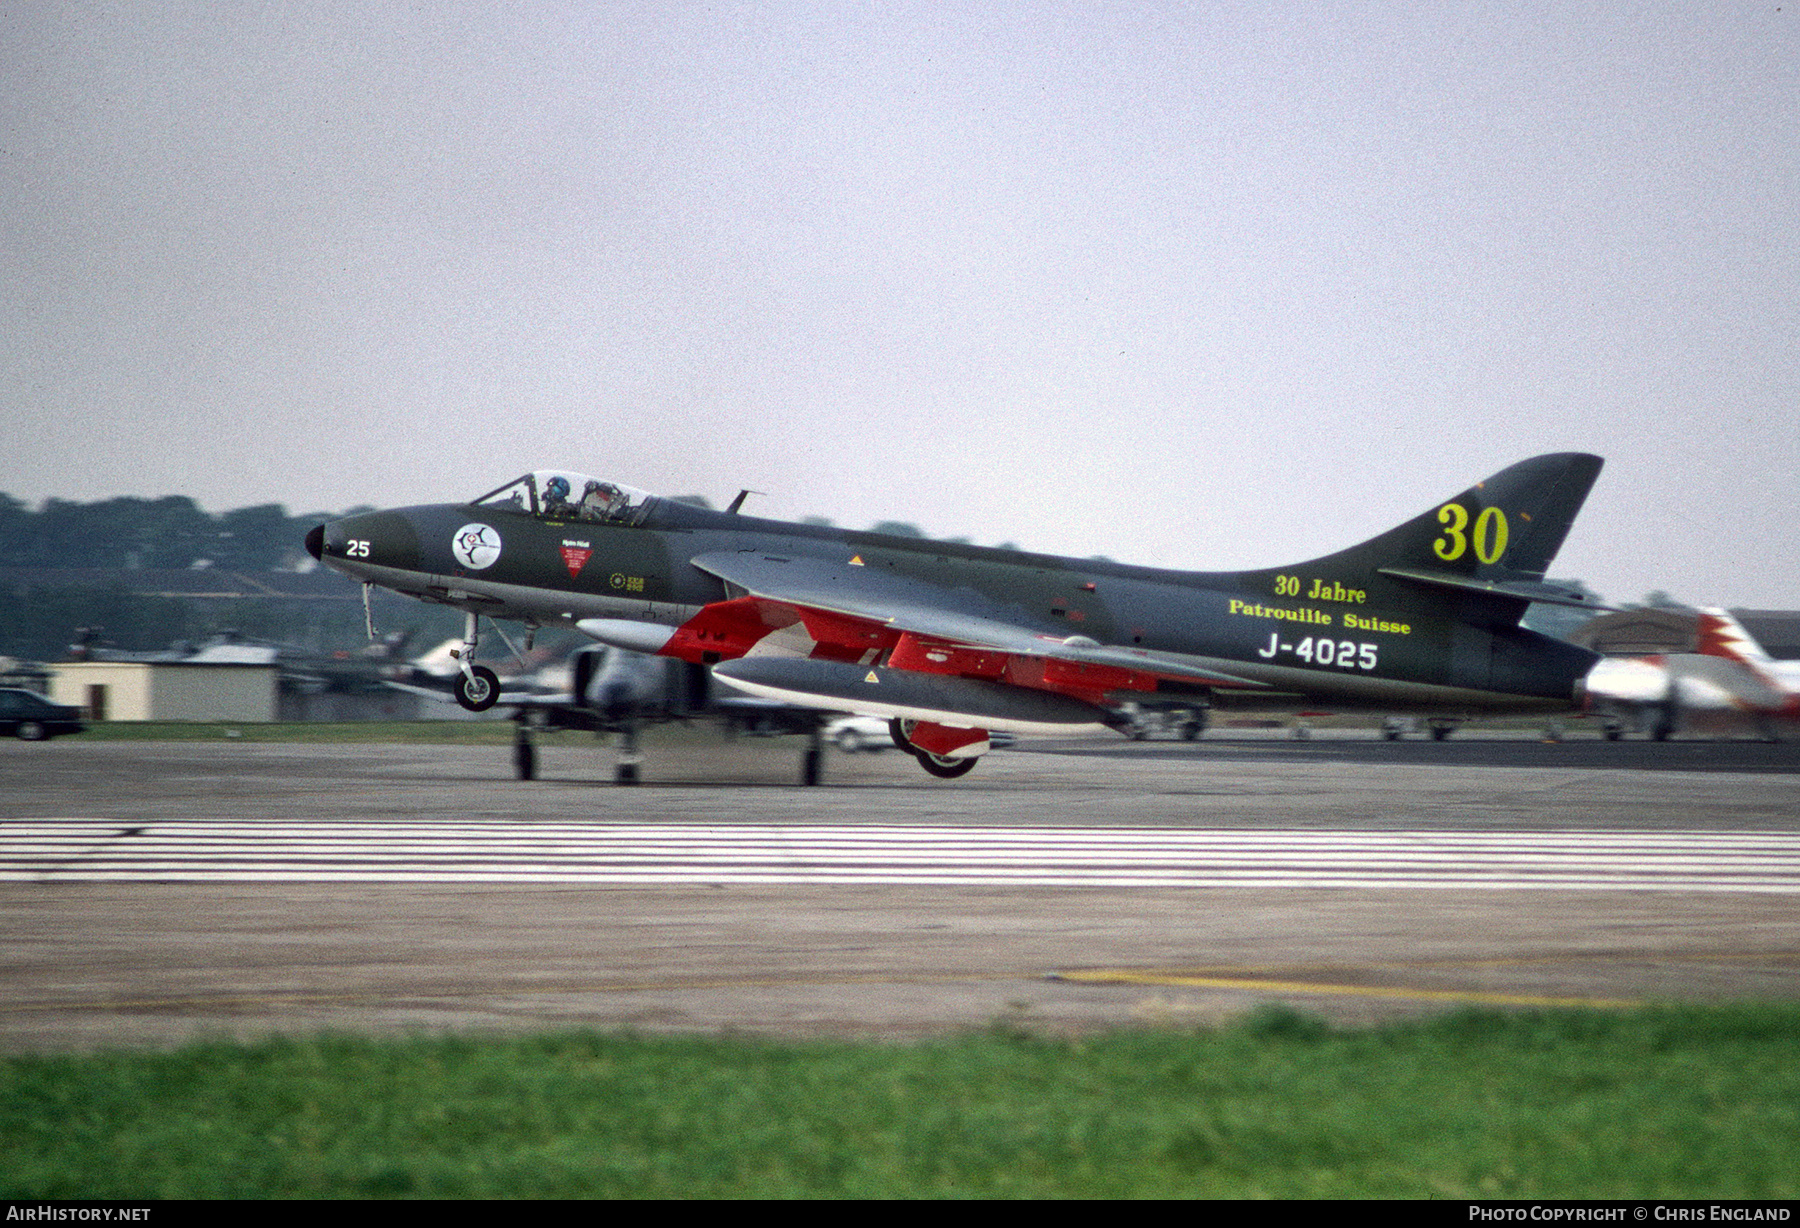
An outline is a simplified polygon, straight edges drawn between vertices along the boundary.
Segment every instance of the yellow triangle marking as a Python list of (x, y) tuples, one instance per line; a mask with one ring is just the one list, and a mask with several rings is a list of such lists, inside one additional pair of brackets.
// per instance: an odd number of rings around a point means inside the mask
[(865, 677), (865, 682), (875, 684), (879, 684), (879, 678), (876, 671), (871, 669)]
[(866, 565), (859, 555), (856, 555), (851, 558), (848, 565), (857, 566), (864, 566)]

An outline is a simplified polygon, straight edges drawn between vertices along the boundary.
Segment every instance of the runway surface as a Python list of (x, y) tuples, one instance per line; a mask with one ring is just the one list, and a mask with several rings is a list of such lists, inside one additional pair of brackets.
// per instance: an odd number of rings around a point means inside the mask
[(736, 825), (414, 822), (254, 824), (200, 821), (135, 824), (55, 819), (11, 821), (0, 832), (0, 882), (376, 882), (430, 884), (578, 884), (594, 886), (865, 885), (1513, 890), (1630, 890), (1800, 893), (1800, 835), (1706, 832), (1535, 833), (1402, 831), (1378, 833), (1033, 827), (970, 828), (929, 825), (740, 824)]
[(1790, 746), (1496, 741), (1385, 744), (1366, 740), (1040, 743), (993, 755), (962, 782), (934, 782), (898, 755), (830, 756), (827, 788), (798, 789), (793, 740), (722, 743), (694, 733), (649, 748), (643, 789), (612, 788), (609, 758), (585, 739), (545, 744), (543, 780), (514, 782), (503, 747), (68, 742), (0, 748), (0, 1046), (12, 1049), (172, 1043), (192, 1036), (356, 1028), (477, 1030), (580, 1026), (905, 1035), (1005, 1021), (1048, 1029), (1206, 1021), (1273, 998), (1350, 1022), (1468, 1003), (1501, 1005), (1800, 995), (1800, 767)]

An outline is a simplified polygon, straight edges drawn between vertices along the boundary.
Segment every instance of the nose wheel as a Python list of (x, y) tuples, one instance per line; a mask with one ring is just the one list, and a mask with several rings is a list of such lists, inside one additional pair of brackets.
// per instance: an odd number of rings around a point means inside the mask
[(486, 711), (494, 706), (499, 697), (500, 689), (497, 675), (489, 667), (473, 664), (472, 660), (479, 638), (479, 616), (472, 612), (465, 614), (465, 632), (464, 641), (460, 648), (451, 654), (461, 662), (461, 672), (454, 684), (454, 694), (459, 705), (472, 712)]
[(467, 710), (474, 712), (486, 711), (494, 706), (497, 701), (500, 691), (497, 675), (486, 666), (472, 665), (455, 679), (455, 696), (458, 703)]

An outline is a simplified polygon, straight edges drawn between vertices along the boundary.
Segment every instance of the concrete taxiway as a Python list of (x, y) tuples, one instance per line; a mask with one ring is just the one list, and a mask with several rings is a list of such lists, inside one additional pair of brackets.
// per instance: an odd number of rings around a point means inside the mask
[[(324, 1030), (498, 1030), (574, 1026), (900, 1036), (1006, 1021), (1049, 1030), (1204, 1022), (1274, 999), (1350, 1022), (1469, 1004), (1522, 1004), (1800, 996), (1800, 768), (1793, 746), (1567, 743), (1486, 739), (1390, 744), (1365, 740), (1037, 743), (993, 755), (961, 782), (935, 782), (897, 754), (829, 757), (826, 788), (796, 788), (793, 740), (720, 742), (699, 733), (648, 741), (644, 788), (613, 788), (610, 759), (585, 739), (545, 743), (540, 780), (516, 782), (503, 747), (84, 742), (0, 746), (0, 858), (13, 872), (0, 886), (0, 1046), (11, 1050), (172, 1043), (200, 1036)], [(924, 834), (967, 829), (1217, 832), (1223, 856), (1254, 871), (1280, 833), (1308, 833), (1314, 850), (1385, 832), (1413, 844), (1514, 833), (1506, 855), (1527, 868), (1580, 834), (1595, 852), (1564, 881), (1507, 879), (1504, 886), (1347, 885), (1341, 876), (1273, 887), (869, 882), (560, 883), (544, 881), (207, 880), (161, 859), (221, 855), (177, 846), (197, 825), (203, 840), (228, 826), (275, 845), (323, 825), (395, 827), (398, 844), (322, 858), (388, 858), (471, 820), (528, 838), (558, 824), (610, 829), (626, 823), (686, 840), (699, 828), (870, 828)], [(1686, 882), (1622, 889), (1609, 855), (1660, 847), (1664, 867), (1707, 857), (1767, 876), (1749, 887)], [(44, 820), (99, 821), (74, 845), (38, 846)], [(82, 877), (111, 858), (138, 871), (107, 882)], [(640, 855), (680, 863), (693, 846), (675, 842)], [(140, 850), (167, 838), (151, 874)]]

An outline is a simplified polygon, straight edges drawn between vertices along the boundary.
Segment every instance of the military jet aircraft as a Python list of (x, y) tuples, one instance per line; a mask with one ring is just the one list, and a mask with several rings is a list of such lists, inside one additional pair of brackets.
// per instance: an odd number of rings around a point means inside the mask
[(780, 522), (724, 511), (702, 508), (566, 471), (532, 471), (468, 502), (358, 514), (312, 529), (306, 543), (313, 556), (365, 582), (466, 611), (459, 701), (473, 710), (492, 705), (500, 692), (493, 672), (470, 662), (483, 618), (573, 626), (600, 643), (709, 666), (714, 676), (756, 695), (889, 718), (894, 739), (936, 777), (964, 775), (989, 748), (988, 731), (1059, 732), (1128, 725), (1124, 705), (1204, 708), (1214, 696), (1426, 715), (1559, 711), (1573, 708), (1596, 654), (1520, 627), (1520, 616), (1532, 601), (1589, 606), (1581, 594), (1543, 579), (1603, 464), (1598, 456), (1564, 452), (1520, 462), (1365, 543), (1306, 563), (1234, 573), (1177, 571)]
[(1606, 736), (1618, 739), (1629, 717), (1654, 740), (1665, 740), (1678, 732), (1732, 736), (1746, 732), (1765, 741), (1778, 741), (1800, 721), (1800, 662), (1773, 659), (1735, 617), (1721, 607), (1704, 610), (1697, 618), (1695, 652), (1603, 660), (1587, 678), (1587, 706), (1607, 719)]

